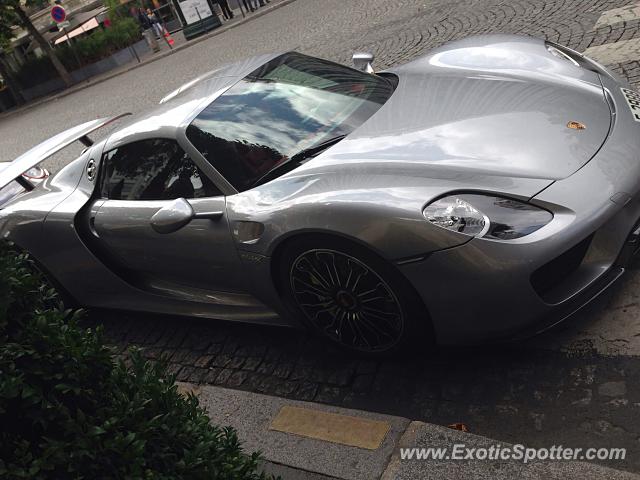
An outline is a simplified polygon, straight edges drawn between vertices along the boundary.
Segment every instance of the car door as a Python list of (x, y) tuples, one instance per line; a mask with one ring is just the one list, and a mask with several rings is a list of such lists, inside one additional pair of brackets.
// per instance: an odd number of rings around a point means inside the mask
[(238, 292), (245, 291), (239, 258), (232, 239), (225, 208), (225, 197), (173, 139), (150, 139), (124, 145), (103, 154), (98, 181), (99, 197), (94, 203), (89, 220), (91, 230), (101, 248), (113, 265), (115, 271), (137, 286), (171, 295), (184, 295), (195, 289), (217, 292)]

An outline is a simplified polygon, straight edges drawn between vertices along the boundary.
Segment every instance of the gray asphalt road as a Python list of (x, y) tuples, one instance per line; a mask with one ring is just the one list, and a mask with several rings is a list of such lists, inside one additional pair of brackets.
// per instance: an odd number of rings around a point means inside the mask
[[(632, 271), (611, 295), (564, 327), (518, 347), (495, 346), (481, 351), (448, 352), (433, 359), (366, 362), (345, 358), (303, 335), (253, 327), (234, 326), (143, 316), (103, 315), (111, 341), (122, 348), (134, 344), (145, 346), (150, 359), (164, 353), (170, 356), (172, 370), (183, 380), (217, 384), (309, 400), (369, 408), (438, 423), (461, 421), (468, 423), (473, 431), (513, 442), (521, 441), (547, 446), (563, 441), (572, 445), (626, 446), (631, 452), (623, 467), (640, 471), (640, 390), (636, 387), (640, 365), (640, 271)], [(156, 103), (163, 95), (196, 76), (222, 64), (250, 55), (270, 51), (295, 50), (347, 63), (353, 50), (372, 50), (379, 68), (403, 62), (447, 41), (473, 34), (503, 32), (541, 36), (589, 53), (637, 85), (640, 81), (640, 9), (631, 8), (638, 1), (586, 0), (298, 0), (289, 5), (180, 52), (84, 90), (0, 120), (0, 160), (10, 160), (38, 142), (74, 124), (94, 118), (128, 111), (137, 113)], [(58, 157), (49, 164), (55, 170), (65, 158)]]

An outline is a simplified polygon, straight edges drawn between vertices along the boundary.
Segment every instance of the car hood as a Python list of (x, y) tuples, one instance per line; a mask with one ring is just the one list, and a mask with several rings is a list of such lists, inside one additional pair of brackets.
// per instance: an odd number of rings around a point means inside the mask
[[(598, 75), (550, 55), (542, 41), (517, 37), (477, 37), (466, 42), (455, 42), (442, 49), (391, 71), (399, 80), (396, 91), (377, 113), (344, 140), (317, 159), (319, 164), (345, 164), (355, 162), (395, 164), (400, 173), (405, 165), (414, 173), (418, 164), (424, 176), (461, 175), (471, 179), (474, 175), (546, 180), (546, 184), (570, 176), (592, 158), (606, 139), (610, 126), (611, 116)], [(568, 122), (581, 122), (586, 128), (579, 130), (568, 128)]]

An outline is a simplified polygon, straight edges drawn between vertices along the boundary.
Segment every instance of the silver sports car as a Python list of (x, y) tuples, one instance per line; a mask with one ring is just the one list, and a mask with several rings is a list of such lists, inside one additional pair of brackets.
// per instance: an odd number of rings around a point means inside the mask
[(394, 352), (412, 343), (425, 350), (433, 342), (448, 344), (516, 337), (545, 329), (578, 310), (619, 278), (637, 248), (640, 232), (640, 95), (597, 63), (567, 48), (541, 40), (512, 36), (483, 36), (453, 42), (399, 67), (375, 73), (366, 54), (355, 55), (356, 69), (293, 52), (261, 56), (215, 70), (168, 94), (157, 108), (137, 118), (100, 142), (92, 143), (87, 135), (113, 119), (96, 120), (68, 130), (27, 152), (0, 173), (0, 189), (76, 139), (89, 145), (82, 155), (42, 183), (14, 197), (0, 209), (0, 234), (28, 251), (69, 296), (81, 305), (307, 327), (346, 348), (373, 354)]

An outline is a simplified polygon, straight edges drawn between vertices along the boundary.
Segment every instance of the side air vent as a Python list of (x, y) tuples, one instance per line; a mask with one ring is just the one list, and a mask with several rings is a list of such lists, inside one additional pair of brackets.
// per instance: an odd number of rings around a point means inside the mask
[(584, 258), (594, 236), (590, 236), (563, 253), (538, 269), (531, 275), (531, 283), (536, 292), (544, 299), (546, 294), (550, 292), (560, 285), (574, 272), (578, 269)]

